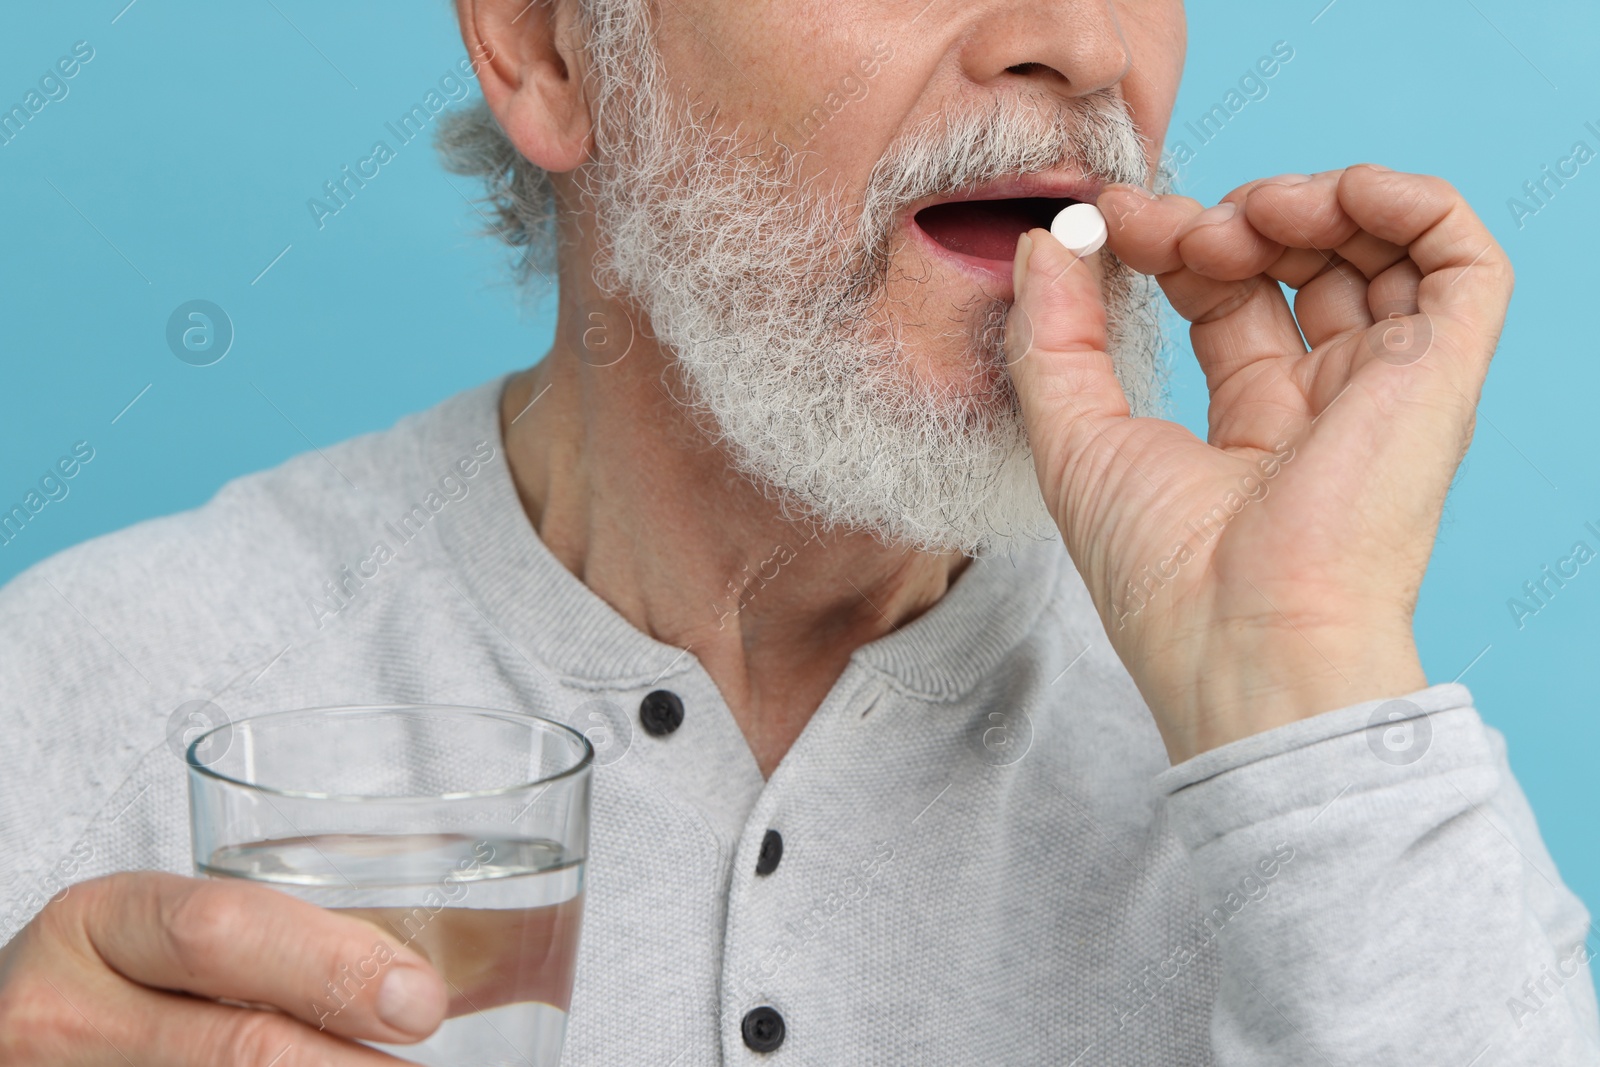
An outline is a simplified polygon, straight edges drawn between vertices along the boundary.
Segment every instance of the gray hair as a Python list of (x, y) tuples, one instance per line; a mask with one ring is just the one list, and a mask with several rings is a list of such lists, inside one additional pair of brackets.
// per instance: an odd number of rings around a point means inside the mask
[(452, 173), (482, 179), (486, 187), (487, 221), (482, 233), (497, 236), (519, 253), (514, 267), (518, 282), (527, 282), (537, 275), (554, 278), (557, 258), (556, 197), (549, 173), (524, 157), (507, 136), (485, 102), (480, 99), (467, 107), (443, 114), (434, 141), (444, 167)]
[[(442, 115), (435, 136), (435, 146), (447, 171), (483, 180), (490, 212), (483, 234), (497, 236), (519, 253), (515, 266), (516, 279), (523, 283), (538, 275), (553, 279), (556, 273), (559, 237), (557, 222), (560, 207), (550, 173), (522, 156), (481, 98), (469, 106)], [(597, 150), (603, 155), (625, 125), (615, 113), (630, 90), (642, 88), (625, 84), (630, 77), (656, 78), (653, 34), (647, 0), (577, 0), (579, 30), (590, 60), (585, 83), (593, 106)], [(532, 0), (547, 5), (554, 0)]]

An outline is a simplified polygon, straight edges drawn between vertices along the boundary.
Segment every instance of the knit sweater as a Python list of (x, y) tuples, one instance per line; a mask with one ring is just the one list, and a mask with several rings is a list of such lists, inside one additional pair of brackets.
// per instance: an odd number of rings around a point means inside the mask
[[(372, 433), (227, 483), (205, 506), (94, 539), (33, 566), (0, 591), (0, 942), (9, 938), (63, 885), (114, 870), (191, 871), (184, 771), (171, 730), (201, 700), (233, 719), (285, 708), (361, 703), (435, 703), (524, 710), (588, 731), (597, 748), (585, 907), (565, 1065), (1192, 1065), (1600, 1065), (1600, 1024), (1587, 963), (1588, 913), (1558, 877), (1496, 732), (1481, 721), (1466, 687), (1450, 683), (1319, 714), (1171, 765), (1148, 710), (1108, 641), (1082, 581), (1058, 538), (975, 559), (931, 610), (858, 650), (769, 780), (763, 777), (724, 699), (694, 654), (640, 632), (554, 559), (525, 517), (509, 474), (497, 420), (503, 377)], [(775, 1052), (746, 1047), (740, 1021), (757, 1005), (782, 1014), (785, 1037)], [(681, 698), (682, 725), (658, 737), (640, 726), (641, 700), (661, 688)], [(757, 858), (769, 829), (783, 836), (777, 869), (757, 875)], [(706, 612), (728, 611), (723, 590), (706, 590)]]

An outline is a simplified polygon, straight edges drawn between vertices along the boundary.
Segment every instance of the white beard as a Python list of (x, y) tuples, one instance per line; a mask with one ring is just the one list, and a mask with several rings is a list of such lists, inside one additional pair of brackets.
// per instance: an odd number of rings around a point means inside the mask
[[(1143, 145), (1120, 100), (1101, 93), (1075, 101), (1009, 98), (985, 113), (943, 117), (895, 141), (855, 201), (807, 188), (793, 154), (774, 143), (763, 153), (752, 139), (716, 133), (667, 93), (641, 3), (621, 0), (594, 25), (597, 158), (582, 178), (598, 224), (597, 284), (643, 311), (687, 386), (689, 408), (739, 471), (779, 504), (783, 516), (819, 527), (869, 531), (885, 543), (923, 551), (983, 552), (1012, 537), (1054, 537), (1054, 524), (1044, 506), (1003, 351), (1006, 301), (958, 310), (971, 324), (970, 381), (934, 385), (912, 372), (893, 307), (884, 299), (895, 216), (914, 200), (1014, 174), (1075, 165), (1109, 181), (1142, 182), (1148, 171)], [(1105, 287), (1114, 363), (1135, 416), (1159, 411), (1163, 381), (1160, 337), (1151, 285), (1107, 253)]]

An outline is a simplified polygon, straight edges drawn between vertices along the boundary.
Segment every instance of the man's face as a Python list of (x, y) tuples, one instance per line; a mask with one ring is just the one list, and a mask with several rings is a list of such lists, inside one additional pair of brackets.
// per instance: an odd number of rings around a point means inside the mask
[[(1159, 151), (1181, 68), (1184, 28), (1181, 0), (777, 0), (592, 0), (599, 30), (592, 39), (597, 161), (579, 179), (589, 191), (601, 248), (595, 274), (602, 285), (637, 304), (677, 361), (701, 413), (742, 471), (772, 490), (795, 515), (874, 531), (886, 540), (921, 548), (975, 550), (999, 536), (1048, 531), (1002, 351), (1016, 237), (1073, 200), (1092, 200), (1103, 181), (1144, 181)], [(1156, 349), (1145, 287), (1108, 255), (1108, 310), (1119, 366), (1137, 413), (1153, 402)]]
[[(658, 0), (658, 42), (670, 90), (714, 110), (721, 130), (738, 125), (755, 140), (772, 140), (802, 154), (800, 170), (809, 181), (859, 196), (895, 139), (945, 115), (974, 115), (994, 106), (1033, 107), (1061, 117), (1073, 103), (1102, 92), (1123, 98), (1145, 141), (1151, 166), (1168, 120), (1182, 64), (1185, 30), (1181, 0)], [(1011, 299), (1011, 255), (1025, 224), (975, 226), (999, 262), (982, 265), (956, 260), (910, 223), (898, 232), (889, 272), (890, 300), (907, 309), (907, 324), (920, 323), (907, 340), (928, 364), (959, 370), (961, 339), (951, 338), (948, 310), (984, 298)], [(1050, 168), (1056, 180), (1082, 177), (1070, 163)], [(1032, 223), (1048, 225), (1051, 213), (1034, 206)], [(939, 229), (937, 212), (923, 218)], [(1092, 185), (1076, 194), (1091, 199)]]

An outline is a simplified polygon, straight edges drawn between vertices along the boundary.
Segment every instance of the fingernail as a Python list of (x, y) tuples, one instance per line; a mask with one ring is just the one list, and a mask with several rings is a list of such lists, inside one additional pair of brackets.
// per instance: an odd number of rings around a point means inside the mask
[(1018, 246), (1013, 265), (1013, 287), (1014, 297), (1019, 293), (1027, 271), (1028, 262), (1031, 256), (1032, 248), (1032, 240), (1028, 233), (1025, 232), (1019, 236)]
[(1263, 180), (1258, 186), (1274, 185), (1289, 186), (1302, 184), (1312, 180), (1310, 175), (1295, 173), (1290, 173)]
[(386, 1024), (398, 1030), (411, 1034), (426, 1034), (431, 1032), (442, 1018), (444, 1010), (439, 983), (424, 972), (412, 966), (394, 966), (385, 978), (380, 988), (376, 1006), (377, 1015)]
[(1150, 190), (1141, 185), (1128, 183), (1113, 183), (1106, 186), (1103, 191), (1128, 191), (1148, 200), (1157, 200), (1157, 196)]
[(1392, 172), (1392, 169), (1382, 165), (1374, 163), (1365, 164), (1368, 168), (1382, 172)]
[(1191, 220), (1189, 226), (1191, 230), (1199, 227), (1218, 224), (1234, 218), (1237, 213), (1237, 204), (1233, 202), (1226, 202), (1202, 211)]

